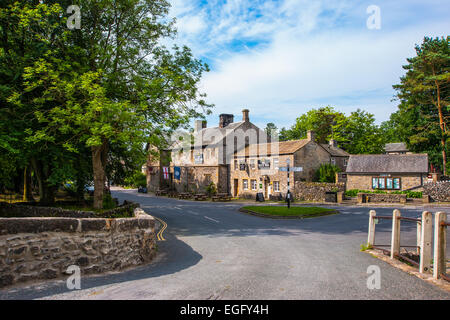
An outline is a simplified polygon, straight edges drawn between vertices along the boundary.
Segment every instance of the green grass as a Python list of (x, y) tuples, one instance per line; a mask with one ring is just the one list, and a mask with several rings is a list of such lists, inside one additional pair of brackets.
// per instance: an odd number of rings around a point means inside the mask
[(241, 209), (246, 210), (258, 213), (273, 216), (282, 216), (289, 217), (293, 216), (306, 217), (312, 217), (333, 214), (337, 213), (336, 210), (318, 207), (302, 207), (296, 206), (289, 208), (286, 206), (246, 206)]

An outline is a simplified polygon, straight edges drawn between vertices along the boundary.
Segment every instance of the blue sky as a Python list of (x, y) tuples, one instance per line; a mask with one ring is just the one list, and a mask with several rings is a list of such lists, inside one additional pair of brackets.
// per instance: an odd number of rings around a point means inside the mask
[[(177, 18), (177, 43), (188, 45), (197, 57), (208, 63), (212, 70), (203, 77), (201, 88), (208, 96), (208, 102), (215, 104), (213, 115), (208, 117), (208, 126), (217, 126), (219, 113), (234, 113), (236, 122), (241, 120), (241, 109), (250, 108), (250, 121), (264, 128), (267, 122), (274, 122), (279, 128), (291, 126), (297, 117), (313, 108), (330, 105), (347, 114), (359, 108), (374, 114), (378, 123), (388, 119), (390, 114), (396, 111), (397, 102), (392, 101), (394, 94), (392, 87), (404, 73), (402, 67), (406, 62), (406, 58), (414, 56), (414, 45), (421, 42), (424, 36), (448, 36), (450, 28), (450, 2), (430, 0), (371, 1), (291, 0), (224, 0), (170, 0), (172, 6), (170, 15)], [(367, 29), (366, 22), (370, 15), (366, 9), (371, 5), (379, 6), (381, 14), (381, 29)]]

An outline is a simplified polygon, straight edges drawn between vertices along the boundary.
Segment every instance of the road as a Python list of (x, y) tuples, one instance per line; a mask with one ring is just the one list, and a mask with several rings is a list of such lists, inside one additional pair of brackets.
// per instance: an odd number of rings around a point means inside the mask
[[(278, 220), (256, 217), (237, 212), (241, 204), (199, 202), (155, 197), (145, 194), (139, 194), (134, 190), (114, 191), (114, 196), (122, 200), (138, 201), (145, 211), (167, 222), (167, 228), (163, 235), (166, 241), (159, 241), (157, 258), (150, 264), (119, 273), (82, 278), (82, 290), (68, 291), (63, 280), (50, 282), (40, 285), (25, 286), (0, 292), (0, 299), (250, 299), (450, 299), (450, 294), (424, 281), (395, 268), (384, 262), (360, 251), (360, 245), (366, 242), (369, 208), (353, 207), (335, 207), (341, 211), (339, 215), (300, 220)], [(379, 266), (381, 271), (381, 289), (368, 290), (367, 285), (367, 268), (372, 265)], [(405, 224), (402, 228), (402, 243), (414, 242), (415, 226)], [(390, 226), (381, 224), (377, 226), (377, 240), (389, 242)], [(401, 209), (402, 215), (416, 217), (424, 209)], [(378, 214), (392, 215), (392, 208), (376, 208)], [(429, 208), (433, 213), (443, 209)]]

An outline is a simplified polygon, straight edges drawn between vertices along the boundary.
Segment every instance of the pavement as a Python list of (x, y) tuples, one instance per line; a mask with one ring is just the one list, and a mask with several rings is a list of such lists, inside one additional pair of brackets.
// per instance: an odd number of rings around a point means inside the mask
[[(217, 299), (280, 299), (284, 300), (295, 299), (439, 299), (450, 300), (450, 293), (396, 268), (360, 250), (360, 245), (367, 242), (368, 219), (370, 207), (347, 206), (326, 206), (339, 210), (341, 214), (308, 219), (288, 220), (275, 220), (248, 215), (237, 211), (244, 204), (203, 202), (180, 200), (137, 193), (136, 190), (115, 190), (112, 195), (122, 200), (138, 201), (146, 212), (163, 220), (168, 225), (163, 234), (165, 241), (158, 241), (157, 257), (150, 264), (118, 273), (85, 277), (81, 281), (81, 290), (68, 291), (64, 280), (52, 281), (41, 284), (20, 286), (0, 291), (0, 299), (190, 299), (194, 300)], [(379, 266), (381, 273), (381, 288), (369, 290), (367, 284), (369, 266)], [(415, 244), (416, 228), (414, 224), (402, 223), (402, 244)], [(402, 216), (417, 217), (424, 210), (450, 212), (450, 208), (441, 207), (419, 208), (400, 208)], [(390, 241), (390, 224), (381, 222), (377, 225), (376, 244)], [(391, 215), (393, 208), (376, 206), (375, 210), (381, 215)]]

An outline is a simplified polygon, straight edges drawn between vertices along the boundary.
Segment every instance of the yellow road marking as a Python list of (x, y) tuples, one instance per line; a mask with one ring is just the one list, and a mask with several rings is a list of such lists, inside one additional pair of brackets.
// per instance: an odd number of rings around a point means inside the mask
[(162, 227), (157, 234), (157, 240), (160, 241), (165, 241), (165, 238), (163, 237), (163, 233), (167, 227), (167, 223), (166, 223), (161, 219), (157, 217), (154, 216), (154, 218), (158, 220), (162, 225)]

